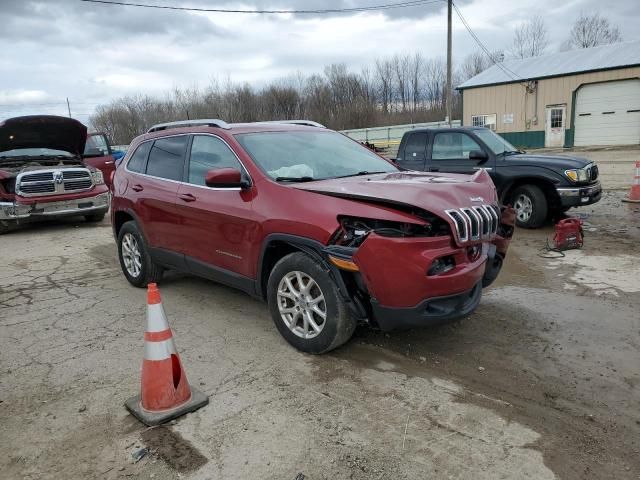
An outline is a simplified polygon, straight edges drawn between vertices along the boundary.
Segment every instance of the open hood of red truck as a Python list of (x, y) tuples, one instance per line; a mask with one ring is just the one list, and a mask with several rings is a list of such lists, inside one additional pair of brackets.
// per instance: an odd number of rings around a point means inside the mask
[(11, 118), (0, 122), (0, 152), (16, 149), (37, 148), (45, 148), (69, 152), (75, 155), (82, 155), (87, 137), (87, 127), (75, 119), (65, 117), (45, 115), (35, 115)]

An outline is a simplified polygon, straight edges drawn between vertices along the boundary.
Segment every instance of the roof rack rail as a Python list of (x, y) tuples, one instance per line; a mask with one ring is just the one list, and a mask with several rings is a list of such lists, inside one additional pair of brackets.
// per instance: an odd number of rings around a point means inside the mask
[(310, 126), (320, 128), (326, 128), (325, 126), (317, 122), (309, 120), (278, 120), (276, 121), (270, 121), (258, 122), (256, 123), (269, 124), (289, 124), (306, 126)]
[(216, 119), (196, 119), (192, 120), (184, 120), (165, 123), (152, 126), (146, 133), (151, 133), (169, 129), (178, 128), (188, 127), (205, 126), (213, 127), (225, 129), (230, 129), (230, 127), (227, 123), (222, 120)]

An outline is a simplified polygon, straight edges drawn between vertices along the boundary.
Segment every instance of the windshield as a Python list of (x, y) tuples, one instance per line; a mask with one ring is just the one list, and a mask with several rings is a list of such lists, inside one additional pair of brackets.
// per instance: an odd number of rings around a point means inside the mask
[(393, 172), (398, 170), (396, 167), (352, 140), (336, 132), (324, 130), (318, 131), (292, 131), (249, 133), (236, 135), (237, 140), (249, 154), (257, 165), (273, 179), (280, 181), (309, 181), (371, 173)]
[(497, 134), (490, 130), (485, 128), (485, 129), (474, 130), (474, 133), (496, 154), (519, 152), (520, 151), (507, 141)]
[(0, 152), (0, 157), (20, 157), (27, 156), (31, 157), (44, 156), (58, 156), (73, 157), (73, 155), (68, 152), (64, 151), (45, 148), (26, 148), (22, 149), (14, 149)]

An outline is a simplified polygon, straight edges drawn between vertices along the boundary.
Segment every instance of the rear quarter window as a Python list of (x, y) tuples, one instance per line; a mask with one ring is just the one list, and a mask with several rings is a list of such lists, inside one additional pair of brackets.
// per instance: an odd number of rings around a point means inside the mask
[(146, 164), (147, 157), (151, 146), (151, 142), (146, 142), (139, 145), (134, 153), (131, 157), (127, 164), (127, 169), (134, 172), (140, 173), (144, 173)]

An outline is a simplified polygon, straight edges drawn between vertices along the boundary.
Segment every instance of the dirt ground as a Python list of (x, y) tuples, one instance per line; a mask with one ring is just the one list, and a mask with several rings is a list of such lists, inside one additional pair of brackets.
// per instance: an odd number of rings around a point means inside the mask
[(518, 230), (505, 269), (473, 315), (449, 326), (384, 334), (361, 327), (353, 340), (333, 354), (317, 357), (297, 353), (279, 336), (263, 303), (223, 286), (188, 276), (169, 275), (159, 286), (190, 383), (210, 395), (210, 405), (165, 427), (147, 429), (125, 412), (123, 401), (137, 393), (145, 316), (145, 292), (129, 286), (120, 272), (109, 222), (95, 225), (74, 221), (28, 227), (0, 238), (4, 260), (0, 272), (0, 461), (1, 478), (280, 479), (640, 479), (640, 208), (620, 203), (623, 192), (607, 193), (601, 203), (575, 212), (587, 222), (586, 247), (557, 260), (538, 256), (552, 227), (536, 231)]

